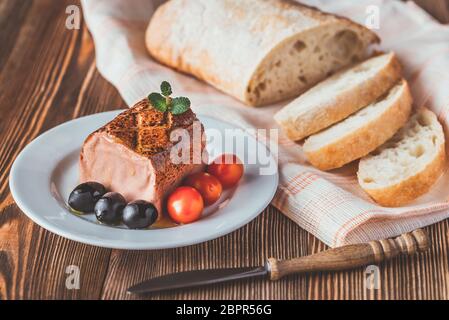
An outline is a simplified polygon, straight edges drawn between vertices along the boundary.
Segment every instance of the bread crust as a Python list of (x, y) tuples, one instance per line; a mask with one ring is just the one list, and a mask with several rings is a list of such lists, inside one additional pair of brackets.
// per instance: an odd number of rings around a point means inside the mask
[(317, 105), (315, 114), (307, 117), (307, 119), (299, 118), (295, 109), (300, 108), (300, 104), (297, 108), (295, 103), (299, 103), (296, 100), (291, 103), (279, 111), (275, 116), (275, 120), (282, 128), (288, 137), (295, 141), (301, 140), (308, 136), (318, 132), (340, 121), (376, 100), (394, 86), (401, 78), (401, 66), (394, 53), (390, 61), (376, 76), (363, 82), (358, 85), (351, 88), (320, 105)]
[(304, 150), (310, 163), (321, 170), (329, 170), (337, 168), (362, 157), (373, 151), (393, 136), (407, 121), (410, 115), (412, 103), (412, 97), (407, 82), (403, 79), (402, 84), (404, 87), (402, 94), (381, 116), (368, 123), (363, 127), (348, 134), (337, 140), (318, 149), (313, 150), (309, 143), (309, 139), (305, 141)]
[[(151, 56), (161, 63), (182, 72), (191, 74), (249, 105), (259, 106), (262, 101), (249, 101), (248, 89), (255, 80), (257, 70), (267, 56), (285, 40), (312, 29), (331, 23), (343, 25), (355, 31), (364, 43), (365, 49), (369, 44), (379, 42), (378, 36), (370, 30), (348, 19), (335, 16), (291, 1), (279, 0), (250, 1), (230, 0), (198, 0), (194, 1), (180, 0), (171, 0), (159, 7), (154, 14), (147, 29), (145, 38), (146, 46)], [(287, 95), (273, 96), (273, 101), (263, 101), (264, 104), (287, 98)], [(240, 29), (231, 29), (236, 25)], [(269, 26), (268, 32), (263, 32)], [(221, 14), (226, 11), (226, 15)]]
[(363, 184), (359, 177), (359, 182), (363, 189), (378, 203), (383, 206), (390, 207), (397, 207), (408, 203), (428, 192), (431, 187), (443, 173), (446, 161), (445, 144), (440, 145), (440, 149), (437, 155), (432, 162), (427, 165), (426, 168), (408, 179), (387, 188), (371, 189), (363, 188)]

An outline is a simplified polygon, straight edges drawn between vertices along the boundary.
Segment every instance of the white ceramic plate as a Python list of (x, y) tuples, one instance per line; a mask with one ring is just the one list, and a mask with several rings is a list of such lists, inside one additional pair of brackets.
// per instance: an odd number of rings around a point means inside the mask
[[(178, 247), (195, 244), (216, 238), (231, 232), (246, 224), (257, 216), (271, 201), (277, 188), (278, 181), (277, 164), (264, 146), (242, 130), (237, 131), (247, 142), (246, 147), (230, 150), (219, 141), (209, 141), (207, 147), (212, 158), (224, 152), (233, 152), (242, 159), (248, 159), (262, 150), (267, 154), (269, 163), (245, 164), (245, 174), (236, 189), (225, 194), (220, 206), (209, 210), (202, 219), (190, 224), (161, 229), (137, 230), (102, 225), (96, 222), (94, 215), (76, 216), (68, 210), (65, 203), (71, 191), (78, 183), (78, 157), (81, 146), (88, 134), (114, 118), (120, 111), (113, 111), (85, 117), (70, 121), (54, 128), (38, 137), (23, 150), (13, 164), (10, 176), (10, 189), (17, 204), (27, 216), (42, 227), (61, 236), (84, 243), (103, 247), (123, 249), (158, 249)], [(227, 129), (237, 129), (232, 125), (209, 117), (199, 116), (206, 130), (214, 129), (223, 132)], [(269, 166), (276, 168), (272, 175), (260, 175), (260, 168)]]

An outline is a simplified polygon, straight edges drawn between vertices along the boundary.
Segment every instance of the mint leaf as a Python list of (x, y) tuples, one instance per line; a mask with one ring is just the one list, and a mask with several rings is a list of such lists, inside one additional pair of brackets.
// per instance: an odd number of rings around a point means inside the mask
[(170, 111), (174, 115), (178, 115), (183, 113), (187, 111), (190, 107), (191, 103), (189, 99), (185, 97), (178, 97), (173, 99), (169, 96), (172, 94), (172, 90), (171, 86), (167, 81), (163, 81), (160, 86), (161, 91), (162, 95), (159, 93), (151, 93), (148, 98), (152, 106), (159, 111), (162, 112)]
[(163, 96), (168, 97), (172, 94), (172, 90), (171, 86), (167, 81), (163, 81), (160, 86), (161, 92)]
[(167, 105), (166, 98), (160, 94), (158, 93), (151, 93), (148, 97), (149, 100), (152, 106), (157, 110), (161, 112), (163, 112), (167, 111)]
[(177, 115), (181, 114), (187, 111), (190, 107), (191, 103), (189, 99), (185, 97), (177, 97), (172, 100), (171, 106), (170, 110), (172, 114)]

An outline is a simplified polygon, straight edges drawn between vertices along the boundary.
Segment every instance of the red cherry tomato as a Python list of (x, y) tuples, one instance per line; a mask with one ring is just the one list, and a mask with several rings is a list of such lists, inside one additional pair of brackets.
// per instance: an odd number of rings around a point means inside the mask
[(230, 154), (223, 154), (214, 160), (207, 168), (207, 172), (216, 177), (221, 183), (224, 188), (228, 188), (232, 187), (238, 183), (242, 176), (244, 171), (243, 165), (241, 161), (237, 156)]
[(206, 205), (210, 205), (216, 202), (220, 198), (222, 191), (222, 186), (220, 182), (217, 178), (210, 174), (204, 172), (200, 172), (195, 174), (191, 175), (186, 179), (184, 184), (192, 187), (196, 189), (201, 195)]
[(186, 186), (176, 188), (169, 196), (167, 202), (167, 209), (170, 216), (172, 220), (178, 223), (185, 223), (185, 224), (193, 222), (199, 219), (202, 213), (204, 206), (203, 200), (200, 193), (196, 189)]

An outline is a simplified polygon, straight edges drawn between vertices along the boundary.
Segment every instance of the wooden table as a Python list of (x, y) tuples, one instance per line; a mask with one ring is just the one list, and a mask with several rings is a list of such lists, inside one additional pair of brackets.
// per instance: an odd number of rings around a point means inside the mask
[[(261, 265), (267, 257), (289, 258), (311, 254), (326, 249), (325, 245), (292, 222), (272, 207), (267, 208), (259, 217), (244, 227), (228, 235), (206, 243), (179, 249), (148, 251), (109, 250), (82, 244), (62, 238), (41, 228), (28, 219), (15, 204), (8, 189), (8, 175), (13, 161), (26, 144), (43, 132), (70, 119), (99, 112), (126, 107), (117, 91), (101, 77), (95, 67), (94, 46), (85, 25), (79, 30), (65, 29), (65, 8), (77, 0), (0, 0), (0, 213), (0, 299), (99, 299), (125, 299), (136, 298), (125, 293), (127, 287), (141, 280), (169, 273), (191, 269)], [(293, 276), (276, 282), (250, 280), (204, 288), (165, 293), (151, 298), (188, 299), (421, 299), (449, 298), (449, 269), (448, 248), (449, 224), (447, 220), (426, 229), (430, 235), (433, 247), (431, 251), (419, 257), (397, 259), (380, 267), (380, 288), (376, 290), (365, 289), (365, 269), (343, 272)], [(422, 1), (427, 10), (432, 10), (442, 21), (449, 21), (449, 1)], [(66, 289), (67, 268), (70, 264), (80, 267), (80, 289)]]

